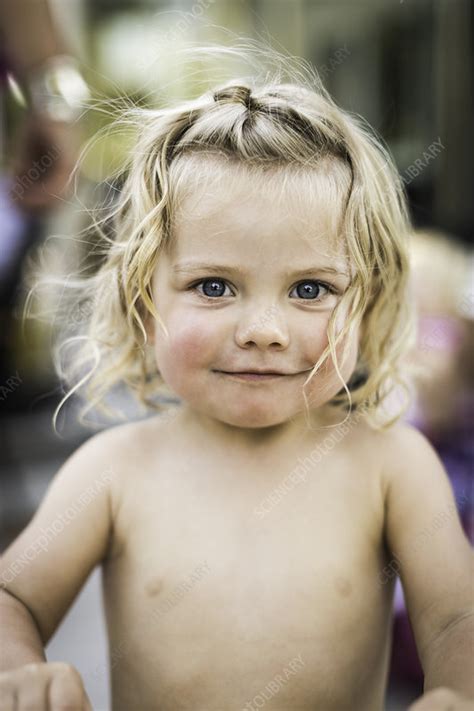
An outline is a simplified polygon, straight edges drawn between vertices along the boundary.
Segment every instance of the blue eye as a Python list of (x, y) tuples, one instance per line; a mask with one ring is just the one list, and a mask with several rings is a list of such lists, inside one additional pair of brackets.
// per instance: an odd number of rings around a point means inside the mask
[(192, 287), (194, 288), (203, 285), (203, 296), (212, 298), (221, 296), (224, 294), (226, 283), (224, 280), (217, 278), (209, 278), (199, 282)]
[(306, 300), (314, 300), (318, 301), (320, 296), (321, 289), (326, 290), (327, 293), (335, 293), (335, 289), (328, 285), (316, 280), (308, 280), (298, 283), (295, 288), (298, 293), (298, 298)]
[[(333, 287), (318, 280), (307, 280), (299, 282), (293, 289), (291, 293), (296, 289), (298, 298), (302, 300), (321, 301), (329, 294), (336, 294), (337, 290)], [(207, 278), (195, 283), (189, 287), (192, 290), (197, 290), (199, 294), (205, 298), (217, 298), (219, 297), (233, 295), (226, 281), (220, 278), (213, 277)], [(226, 294), (225, 291), (226, 287), (229, 289), (230, 293)]]

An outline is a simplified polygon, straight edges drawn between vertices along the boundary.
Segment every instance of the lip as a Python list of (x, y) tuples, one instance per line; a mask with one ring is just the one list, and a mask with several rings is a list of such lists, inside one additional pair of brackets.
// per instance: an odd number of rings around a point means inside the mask
[(294, 373), (261, 372), (256, 371), (248, 372), (238, 372), (218, 371), (214, 371), (232, 378), (236, 378), (240, 380), (253, 381), (261, 381), (272, 380), (285, 377), (288, 377), (301, 374), (300, 372)]

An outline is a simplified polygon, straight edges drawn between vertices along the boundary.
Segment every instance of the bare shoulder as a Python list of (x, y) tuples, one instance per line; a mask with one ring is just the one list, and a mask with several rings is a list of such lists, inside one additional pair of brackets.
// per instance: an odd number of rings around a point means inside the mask
[(437, 452), (426, 436), (415, 427), (405, 422), (397, 422), (388, 429), (383, 431), (373, 431), (373, 441), (380, 463), (381, 476), (384, 489), (388, 493), (397, 483), (407, 489), (414, 487), (422, 488), (436, 482), (446, 482), (446, 473)]
[[(408, 541), (415, 538), (423, 530), (435, 530), (441, 522), (447, 531), (454, 527), (458, 541), (461, 541), (462, 533), (454, 490), (442, 460), (428, 438), (414, 426), (402, 422), (394, 424), (388, 431), (377, 433), (376, 438), (379, 455), (381, 483), (383, 491), (387, 531), (394, 548), (400, 548), (402, 540), (405, 548), (409, 547)], [(461, 499), (467, 496), (469, 492), (460, 492)], [(466, 547), (464, 539), (459, 545)]]
[[(166, 431), (170, 428), (172, 420), (169, 416), (157, 415), (112, 426), (91, 436), (68, 460), (66, 468), (83, 480), (83, 487), (92, 478), (97, 479), (97, 472), (102, 478), (107, 477), (108, 508), (110, 519), (110, 529), (107, 548), (104, 554), (104, 559), (112, 559), (121, 555), (124, 543), (123, 506), (130, 498), (131, 487), (135, 491), (150, 470), (150, 462), (158, 463), (167, 439)], [(154, 472), (159, 471), (159, 467), (154, 466)]]
[(408, 447), (412, 450), (425, 446), (432, 447), (427, 439), (415, 426), (403, 421), (398, 421), (386, 429), (379, 430), (371, 428), (367, 425), (364, 425), (368, 434), (372, 437), (374, 445), (380, 448), (380, 453), (392, 451), (390, 450), (401, 446)]
[(119, 504), (119, 499), (131, 482), (137, 483), (138, 479), (146, 474), (149, 463), (157, 464), (175, 430), (175, 411), (169, 410), (143, 419), (114, 426), (95, 435), (89, 441), (92, 456), (106, 457), (112, 463), (115, 473), (112, 489), (112, 493), (115, 503)]
[(83, 451), (83, 458), (92, 462), (107, 461), (114, 471), (112, 493), (119, 490), (130, 478), (130, 472), (133, 471), (136, 475), (142, 470), (147, 459), (159, 457), (162, 442), (166, 440), (166, 435), (171, 425), (171, 418), (157, 415), (145, 419), (116, 425), (93, 435), (82, 447)]
[(109, 555), (114, 539), (114, 520), (112, 503), (117, 480), (124, 469), (121, 459), (129, 441), (133, 441), (132, 426), (127, 426), (101, 432), (91, 437), (73, 452), (53, 476), (41, 501), (31, 520), (0, 557), (0, 586), (27, 607), (37, 624), (44, 644), (48, 641), (92, 570)]
[(174, 418), (174, 411), (170, 409), (162, 414), (153, 415), (144, 419), (128, 422), (110, 427), (95, 434), (87, 441), (85, 446), (88, 454), (92, 457), (101, 456), (106, 456), (120, 463), (135, 461), (138, 450), (141, 457), (147, 454), (152, 449), (158, 449), (160, 440), (170, 433)]
[[(437, 452), (424, 434), (409, 424), (397, 423), (388, 430), (376, 434), (380, 456), (381, 475), (384, 482), (385, 536), (391, 559), (390, 568), (400, 575), (409, 614), (421, 660), (433, 641), (451, 621), (472, 610), (472, 578), (474, 558), (469, 541), (462, 527), (458, 512), (458, 503), (448, 474)], [(469, 497), (469, 491), (461, 491), (459, 501)]]
[(86, 579), (95, 566), (120, 553), (120, 537), (116, 535), (119, 527), (118, 513), (124, 495), (146, 468), (142, 464), (149, 453), (159, 454), (164, 437), (160, 434), (167, 423), (158, 417), (150, 420), (122, 424), (94, 434), (73, 452), (54, 475), (38, 508), (27, 526), (0, 556), (0, 587), (27, 607), (37, 623), (44, 643), (48, 641)]
[(347, 439), (348, 449), (353, 457), (356, 456), (366, 470), (376, 474), (381, 499), (387, 512), (389, 504), (393, 505), (396, 499), (417, 497), (418, 501), (424, 490), (434, 488), (441, 492), (449, 499), (450, 495), (450, 486), (447, 474), (438, 454), (426, 436), (415, 427), (401, 420), (386, 429), (375, 429), (364, 420), (355, 420), (353, 425), (347, 424), (351, 431)]

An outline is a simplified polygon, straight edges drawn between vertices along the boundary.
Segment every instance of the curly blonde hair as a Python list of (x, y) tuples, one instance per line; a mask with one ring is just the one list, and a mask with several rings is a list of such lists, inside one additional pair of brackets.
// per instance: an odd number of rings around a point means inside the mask
[[(216, 84), (197, 97), (162, 108), (129, 108), (119, 121), (136, 130), (136, 139), (120, 178), (118, 197), (106, 216), (94, 222), (106, 246), (99, 270), (75, 283), (86, 302), (83, 332), (66, 340), (79, 346), (68, 356), (68, 367), (59, 369), (70, 388), (62, 402), (79, 388), (88, 402), (84, 412), (97, 405), (113, 413), (105, 404), (105, 395), (119, 383), (126, 383), (145, 407), (160, 411), (165, 405), (156, 397), (168, 392), (147, 343), (146, 318), (155, 317), (167, 332), (152, 299), (152, 277), (161, 254), (173, 241), (174, 216), (191, 175), (209, 170), (209, 159), (225, 159), (255, 172), (265, 180), (266, 170), (297, 171), (307, 174), (307, 198), (315, 191), (314, 168), (332, 175), (333, 196), (343, 208), (340, 228), (354, 272), (353, 280), (331, 315), (328, 326), (328, 345), (309, 375), (309, 380), (330, 356), (341, 379), (341, 389), (330, 404), (346, 413), (359, 408), (372, 427), (389, 427), (403, 412), (406, 406), (383, 422), (376, 418), (382, 402), (398, 385), (408, 391), (400, 371), (401, 358), (413, 342), (413, 315), (407, 290), (409, 265), (407, 243), (411, 228), (403, 186), (388, 149), (362, 118), (339, 107), (326, 91), (314, 70), (309, 69), (302, 78), (300, 70), (282, 82), (280, 74), (261, 81), (237, 78)], [(348, 383), (344, 383), (337, 364), (336, 345), (357, 327), (361, 327), (360, 348), (356, 368)], [(349, 306), (350, 317), (337, 334), (338, 315)]]

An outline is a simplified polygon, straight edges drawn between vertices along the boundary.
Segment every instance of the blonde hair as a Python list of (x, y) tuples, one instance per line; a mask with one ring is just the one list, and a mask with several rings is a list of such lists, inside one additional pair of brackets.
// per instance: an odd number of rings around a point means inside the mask
[[(95, 273), (74, 283), (91, 305), (83, 332), (64, 341), (79, 346), (68, 358), (68, 368), (61, 367), (60, 372), (70, 387), (63, 401), (79, 388), (88, 402), (84, 412), (97, 405), (107, 410), (104, 397), (117, 383), (126, 383), (144, 406), (158, 410), (163, 408), (155, 396), (166, 391), (147, 342), (145, 321), (153, 315), (167, 331), (153, 303), (151, 281), (161, 252), (173, 243), (173, 222), (183, 190), (196, 170), (209, 170), (209, 159), (226, 160), (264, 177), (266, 170), (295, 171), (307, 175), (307, 198), (315, 191), (314, 169), (324, 167), (342, 211), (339, 228), (354, 268), (353, 280), (333, 312), (328, 325), (328, 345), (309, 378), (331, 357), (341, 381), (341, 390), (330, 403), (345, 413), (360, 408), (373, 427), (387, 427), (399, 418), (405, 408), (381, 424), (375, 416), (387, 395), (400, 385), (405, 387), (399, 368), (401, 357), (413, 341), (413, 320), (407, 290), (408, 265), (407, 238), (411, 230), (402, 183), (389, 152), (363, 119), (340, 108), (325, 90), (313, 68), (300, 69), (282, 80), (280, 71), (262, 80), (237, 78), (218, 83), (197, 97), (162, 108), (129, 108), (120, 119), (121, 126), (136, 128), (138, 134), (125, 166), (117, 200), (106, 216), (94, 222), (106, 247), (100, 267)], [(346, 385), (340, 374), (335, 349), (338, 343), (359, 326), (361, 330), (359, 356), (353, 376)], [(348, 306), (351, 315), (337, 334), (338, 315)]]

